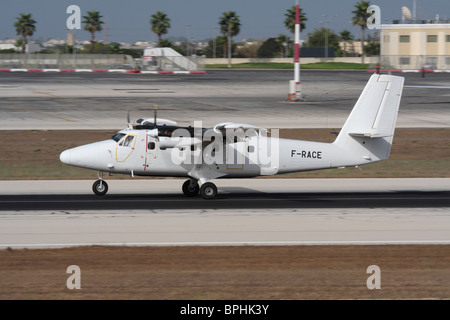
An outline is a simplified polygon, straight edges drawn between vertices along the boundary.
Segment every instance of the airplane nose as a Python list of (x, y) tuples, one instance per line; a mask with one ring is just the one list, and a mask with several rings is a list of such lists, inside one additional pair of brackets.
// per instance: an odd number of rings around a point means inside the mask
[(60, 161), (65, 164), (74, 166), (79, 167), (98, 170), (106, 170), (107, 166), (107, 163), (110, 163), (112, 158), (110, 149), (115, 146), (115, 141), (111, 140), (106, 140), (104, 141), (96, 142), (89, 144), (80, 146), (63, 151), (60, 155)]
[(65, 164), (71, 164), (71, 150), (67, 150), (63, 151), (60, 155), (60, 161)]

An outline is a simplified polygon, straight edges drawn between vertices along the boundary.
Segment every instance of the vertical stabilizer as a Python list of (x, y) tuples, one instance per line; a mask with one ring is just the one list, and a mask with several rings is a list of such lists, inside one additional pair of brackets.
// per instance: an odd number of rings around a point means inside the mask
[(403, 88), (404, 78), (390, 75), (381, 75), (375, 74), (372, 75), (355, 105), (337, 138), (335, 144), (356, 156), (361, 157), (369, 161), (386, 160), (389, 156)]

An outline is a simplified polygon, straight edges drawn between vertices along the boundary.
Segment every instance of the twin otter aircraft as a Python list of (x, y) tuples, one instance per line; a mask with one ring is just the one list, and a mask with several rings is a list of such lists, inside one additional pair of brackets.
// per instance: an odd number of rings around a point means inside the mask
[(154, 118), (139, 119), (134, 127), (129, 123), (128, 128), (118, 132), (111, 139), (89, 144), (63, 151), (59, 159), (66, 164), (99, 171), (99, 179), (93, 185), (93, 192), (97, 195), (106, 195), (109, 186), (103, 179), (103, 172), (146, 176), (189, 177), (182, 187), (183, 193), (190, 198), (199, 194), (205, 199), (214, 199), (217, 194), (217, 188), (211, 180), (219, 178), (244, 178), (293, 172), (361, 165), (388, 159), (390, 153), (404, 81), (403, 77), (373, 74), (370, 78), (334, 143), (313, 142), (278, 138), (278, 130), (272, 130), (269, 137), (267, 129), (240, 123), (220, 123), (212, 128), (203, 128), (197, 125), (186, 127), (178, 126), (176, 122), (156, 118), (156, 105)]

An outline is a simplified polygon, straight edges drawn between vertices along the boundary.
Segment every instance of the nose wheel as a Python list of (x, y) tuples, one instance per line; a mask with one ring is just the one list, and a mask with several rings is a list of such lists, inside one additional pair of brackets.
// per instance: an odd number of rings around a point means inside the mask
[(92, 188), (95, 195), (100, 196), (102, 196), (106, 194), (108, 190), (108, 185), (104, 180), (98, 179), (100, 180), (95, 181)]

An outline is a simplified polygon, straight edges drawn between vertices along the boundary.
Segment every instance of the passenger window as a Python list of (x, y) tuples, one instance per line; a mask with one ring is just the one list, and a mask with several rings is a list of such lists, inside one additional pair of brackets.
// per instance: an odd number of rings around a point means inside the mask
[(155, 143), (156, 142), (149, 142), (148, 145), (148, 149), (150, 150), (154, 150), (156, 146)]
[(248, 146), (248, 152), (251, 153), (255, 151), (255, 147), (253, 146)]

